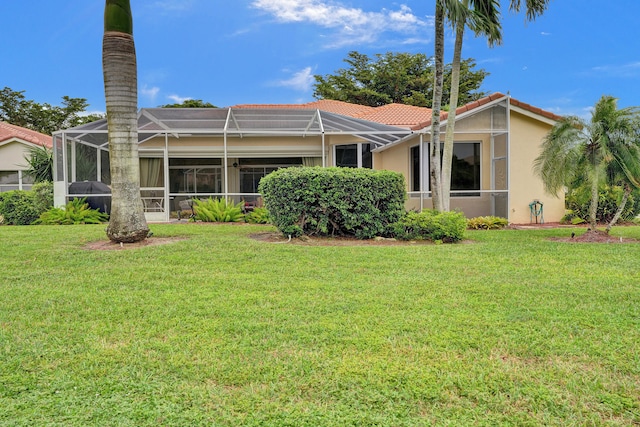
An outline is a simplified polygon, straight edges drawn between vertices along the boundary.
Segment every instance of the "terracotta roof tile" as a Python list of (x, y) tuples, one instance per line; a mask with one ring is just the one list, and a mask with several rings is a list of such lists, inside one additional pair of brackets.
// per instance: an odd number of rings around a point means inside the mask
[(0, 122), (0, 143), (14, 138), (34, 144), (52, 148), (52, 137), (32, 130), (21, 127), (1, 121)]
[(431, 120), (432, 111), (428, 108), (395, 103), (392, 103), (372, 109), (372, 110), (359, 118), (367, 120), (394, 126), (409, 128), (413, 129), (416, 124)]
[[(432, 109), (395, 103), (376, 107), (372, 107), (331, 100), (319, 100), (304, 104), (243, 104), (234, 106), (231, 108), (274, 108), (297, 109), (317, 109), (389, 125), (408, 128), (415, 130), (422, 129), (431, 125)], [(498, 99), (508, 96), (498, 92), (456, 108), (456, 116), (480, 107)], [(553, 120), (560, 120), (560, 116), (514, 99), (510, 98), (511, 104)], [(441, 120), (447, 120), (448, 112), (441, 112)]]
[(563, 117), (553, 113), (539, 108), (512, 98), (511, 100), (511, 104), (540, 115), (549, 119), (557, 121)]

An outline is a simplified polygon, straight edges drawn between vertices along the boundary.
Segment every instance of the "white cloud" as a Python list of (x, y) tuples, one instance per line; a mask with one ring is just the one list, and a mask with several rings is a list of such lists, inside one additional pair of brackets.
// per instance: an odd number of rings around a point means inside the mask
[(358, 8), (347, 7), (340, 3), (327, 0), (254, 0), (252, 6), (273, 15), (278, 21), (285, 23), (299, 22), (304, 23), (309, 23), (336, 31), (328, 47), (337, 47), (362, 43), (370, 43), (376, 41), (382, 33), (391, 32), (406, 34), (414, 34), (431, 22), (417, 17), (408, 6), (402, 4), (398, 10), (383, 9), (379, 12), (368, 12)]
[(146, 98), (151, 102), (155, 101), (159, 92), (160, 92), (160, 88), (158, 87), (149, 87), (145, 84), (140, 90), (140, 94)]
[(549, 36), (552, 34), (548, 32), (541, 32), (540, 34), (543, 36)]
[(177, 95), (173, 94), (172, 95), (168, 95), (167, 98), (177, 104), (180, 104), (188, 100), (194, 99), (190, 97), (181, 97)]
[(307, 67), (294, 73), (292, 77), (288, 79), (281, 80), (275, 83), (278, 86), (288, 87), (300, 91), (307, 91), (311, 89), (314, 79), (312, 71), (312, 67)]
[(636, 77), (640, 76), (640, 61), (619, 65), (608, 65), (593, 67), (592, 71), (598, 74), (610, 77)]

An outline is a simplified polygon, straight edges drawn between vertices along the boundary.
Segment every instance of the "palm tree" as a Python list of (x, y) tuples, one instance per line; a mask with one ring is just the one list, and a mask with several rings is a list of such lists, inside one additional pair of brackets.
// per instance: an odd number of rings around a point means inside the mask
[(140, 193), (140, 187), (137, 126), (137, 72), (131, 9), (129, 0), (106, 0), (104, 22), (104, 30), (102, 56), (108, 128), (112, 200), (110, 219), (106, 234), (113, 242), (128, 243), (140, 241), (146, 238), (149, 233), (149, 229), (145, 219), (143, 206)]
[[(456, 37), (452, 67), (452, 79), (450, 101), (442, 163), (441, 167), (438, 159), (434, 159), (435, 152), (433, 146), (437, 144), (439, 149), (440, 103), (436, 112), (435, 100), (438, 84), (443, 85), (436, 80), (434, 87), (434, 103), (432, 117), (431, 138), (432, 142), (431, 171), (432, 194), (438, 194), (439, 209), (434, 198), (434, 209), (439, 210), (449, 210), (451, 172), (455, 118), (458, 100), (460, 72), (460, 60), (464, 34), (464, 30), (467, 25), (477, 34), (486, 36), (490, 45), (500, 44), (501, 40), (501, 29), (499, 8), (500, 0), (436, 0), (435, 37), (436, 48), (435, 53), (436, 73), (439, 55), (445, 56), (443, 50), (438, 51), (438, 33), (444, 33), (444, 19), (438, 19), (438, 8), (441, 8), (456, 31)], [(527, 20), (533, 20), (545, 11), (550, 0), (524, 0)], [(519, 12), (522, 6), (522, 0), (510, 0), (510, 11)], [(442, 174), (437, 180), (432, 177), (434, 173)], [(439, 184), (434, 193), (434, 183)]]
[(477, 35), (481, 34), (485, 36), (491, 46), (501, 43), (501, 28), (499, 6), (499, 0), (444, 0), (446, 4), (447, 16), (448, 20), (455, 29), (455, 38), (449, 106), (442, 159), (441, 177), (442, 193), (442, 208), (446, 211), (450, 210), (450, 193), (455, 121), (458, 102), (459, 90), (461, 55), (465, 28), (469, 26)]
[(444, 6), (441, 0), (436, 0), (435, 23), (435, 38), (434, 42), (435, 50), (434, 60), (435, 64), (434, 77), (434, 84), (432, 108), (431, 129), (430, 160), (430, 179), (433, 208), (438, 211), (442, 211), (443, 209), (441, 178), (440, 139), (440, 119), (442, 95), (444, 82)]
[(45, 182), (53, 182), (53, 150), (43, 146), (37, 146), (29, 149), (28, 156), (24, 156), (27, 163), (27, 167), (26, 174), (34, 178), (34, 183)]
[[(590, 228), (596, 231), (597, 221), (598, 195), (600, 184), (613, 184), (622, 182), (625, 186), (625, 193), (633, 187), (640, 188), (640, 142), (637, 137), (638, 109), (634, 107), (617, 109), (617, 99), (610, 96), (603, 96), (595, 105), (590, 121), (574, 116), (565, 117), (553, 127), (544, 140), (541, 153), (534, 163), (534, 169), (541, 178), (546, 191), (555, 195), (567, 186), (589, 185), (591, 192), (589, 215)], [(621, 203), (623, 209), (626, 198)]]

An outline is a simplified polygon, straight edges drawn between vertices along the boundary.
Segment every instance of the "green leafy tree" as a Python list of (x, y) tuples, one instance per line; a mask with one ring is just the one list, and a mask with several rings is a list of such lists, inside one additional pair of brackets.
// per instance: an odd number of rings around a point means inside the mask
[(199, 99), (188, 99), (180, 103), (161, 105), (160, 108), (217, 108), (216, 106), (208, 102), (205, 102)]
[(535, 171), (541, 178), (548, 193), (556, 195), (566, 187), (571, 189), (586, 185), (590, 188), (589, 222), (592, 230), (596, 230), (599, 195), (599, 189), (604, 185), (624, 184), (626, 193), (627, 188), (640, 188), (640, 141), (638, 135), (638, 124), (639, 110), (635, 107), (617, 109), (617, 99), (610, 96), (603, 96), (594, 107), (590, 121), (574, 116), (566, 117), (555, 125), (544, 140), (541, 153), (534, 162)]
[(131, 9), (129, 0), (106, 0), (105, 8), (103, 46), (102, 51), (104, 82), (107, 116), (112, 198), (110, 219), (106, 234), (113, 242), (128, 243), (144, 240), (149, 234), (140, 193), (140, 182), (137, 123), (137, 70)]
[(50, 135), (55, 131), (76, 126), (104, 118), (98, 114), (89, 114), (85, 112), (89, 106), (85, 98), (74, 98), (62, 96), (62, 106), (53, 106), (47, 103), (41, 104), (25, 98), (24, 91), (16, 91), (6, 86), (0, 92), (0, 120), (45, 134)]
[[(370, 106), (379, 106), (391, 103), (398, 103), (426, 107), (432, 107), (433, 77), (433, 59), (421, 54), (397, 53), (376, 54), (374, 58), (352, 50), (344, 61), (350, 67), (338, 69), (335, 73), (323, 76), (315, 74), (314, 97), (321, 99), (330, 99)], [(488, 73), (482, 69), (476, 70), (476, 62), (470, 58), (461, 62), (461, 72), (466, 83), (461, 99), (466, 103), (482, 98), (486, 94), (478, 90)], [(451, 66), (447, 65), (442, 72), (450, 82)], [(444, 93), (448, 96), (449, 88), (445, 86)]]

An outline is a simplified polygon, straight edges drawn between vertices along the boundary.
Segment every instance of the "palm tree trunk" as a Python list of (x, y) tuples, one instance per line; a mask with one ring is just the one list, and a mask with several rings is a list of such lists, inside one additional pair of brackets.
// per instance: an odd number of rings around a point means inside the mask
[(140, 192), (140, 184), (137, 123), (137, 76), (136, 55), (132, 31), (129, 1), (107, 0), (105, 10), (105, 28), (102, 55), (107, 116), (112, 198), (110, 219), (106, 234), (113, 242), (130, 243), (145, 239), (149, 232), (144, 213)]
[(443, 211), (443, 206), (442, 199), (440, 145), (440, 120), (441, 104), (443, 88), (444, 62), (444, 10), (440, 0), (436, 0), (435, 27), (435, 53), (434, 57), (435, 65), (433, 94), (432, 113), (430, 156), (430, 179), (433, 208), (438, 211)]
[[(589, 209), (590, 215), (590, 224), (591, 230), (596, 231), (597, 225), (597, 219), (598, 197), (599, 197), (598, 190), (598, 186), (599, 182), (596, 176), (593, 176), (591, 180), (591, 192), (590, 211)], [(597, 171), (594, 171), (594, 175), (598, 175), (597, 174)]]
[(616, 212), (614, 216), (608, 224), (606, 228), (607, 235), (611, 229), (617, 222), (621, 216), (632, 190), (631, 186), (625, 185), (623, 196)]
[(456, 34), (453, 59), (452, 64), (452, 71), (449, 108), (442, 159), (442, 170), (441, 175), (443, 211), (450, 211), (450, 193), (452, 164), (454, 141), (454, 135), (456, 112), (459, 94), (460, 68), (462, 46), (463, 42), (464, 30), (466, 25), (465, 21), (461, 19), (456, 26)]

